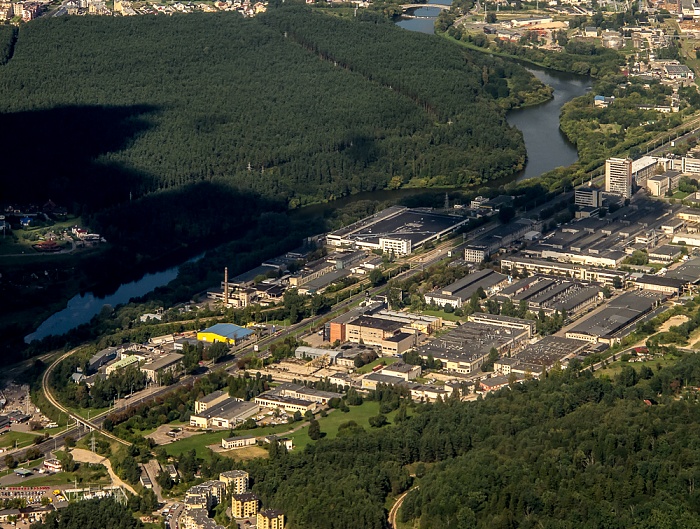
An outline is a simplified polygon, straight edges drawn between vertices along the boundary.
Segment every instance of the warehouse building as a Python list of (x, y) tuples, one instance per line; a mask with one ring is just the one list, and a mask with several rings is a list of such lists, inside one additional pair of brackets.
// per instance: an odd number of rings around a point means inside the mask
[(508, 328), (469, 321), (444, 334), (438, 338), (423, 345), (417, 349), (418, 354), (425, 360), (431, 358), (441, 361), (446, 370), (462, 374), (477, 372), (493, 348), (501, 355), (513, 353), (525, 345), (530, 335), (530, 331), (520, 328)]
[(219, 323), (197, 333), (197, 340), (209, 343), (220, 342), (228, 344), (235, 345), (249, 337), (253, 334), (253, 331), (230, 323)]
[(688, 285), (686, 281), (679, 279), (654, 275), (646, 275), (646, 274), (634, 280), (634, 284), (637, 288), (645, 290), (659, 292), (669, 296), (680, 295)]
[(634, 330), (636, 324), (654, 315), (657, 311), (655, 311), (664, 296), (656, 292), (637, 291), (626, 293), (611, 301), (608, 306), (599, 312), (581, 322), (572, 329), (566, 332), (566, 337), (578, 340), (582, 340), (594, 343), (600, 342), (612, 345), (618, 342), (625, 336)]
[(208, 408), (200, 414), (190, 416), (190, 426), (200, 428), (208, 428), (231, 429), (241, 422), (254, 415), (259, 411), (259, 407), (256, 403), (239, 401), (229, 397), (229, 398), (215, 405)]
[(463, 225), (467, 223), (469, 219), (465, 217), (437, 213), (428, 209), (411, 209), (400, 206), (392, 206), (370, 217), (361, 220), (339, 230), (334, 231), (327, 236), (328, 245), (356, 247), (367, 250), (380, 250), (397, 255), (405, 255), (409, 254), (429, 241), (436, 240), (453, 232)]
[(487, 294), (491, 293), (501, 285), (505, 284), (507, 277), (490, 269), (484, 269), (469, 274), (455, 282), (447, 286), (424, 295), (427, 304), (434, 304), (440, 307), (451, 305), (455, 308), (461, 307), (477, 292), (481, 289)]

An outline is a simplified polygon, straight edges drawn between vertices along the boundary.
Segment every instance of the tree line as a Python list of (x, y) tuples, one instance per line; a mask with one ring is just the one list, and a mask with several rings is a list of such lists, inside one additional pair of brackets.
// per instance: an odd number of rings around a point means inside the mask
[(418, 407), (419, 412), (394, 427), (378, 431), (349, 428), (334, 440), (322, 439), (295, 454), (278, 454), (270, 460), (258, 460), (248, 464), (256, 491), (267, 505), (285, 508), (291, 527), (333, 529), (358, 527), (387, 528), (385, 500), (410, 488), (414, 482), (406, 473), (408, 464), (423, 463), (419, 488), (409, 493), (399, 514), (399, 521), (427, 528), (582, 527), (698, 527), (698, 492), (694, 486), (700, 468), (691, 453), (700, 435), (698, 397), (695, 388), (700, 381), (700, 358), (687, 354), (673, 367), (635, 369), (628, 365), (614, 376), (597, 378), (573, 362), (566, 371), (554, 370), (543, 380), (514, 385), (471, 404), (452, 399)]

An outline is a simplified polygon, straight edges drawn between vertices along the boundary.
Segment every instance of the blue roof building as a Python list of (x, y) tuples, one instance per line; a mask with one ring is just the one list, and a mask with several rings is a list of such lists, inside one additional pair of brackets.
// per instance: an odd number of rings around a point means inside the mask
[(253, 331), (233, 324), (225, 323), (219, 323), (197, 333), (197, 339), (205, 342), (212, 343), (217, 341), (235, 345), (237, 343), (253, 334)]

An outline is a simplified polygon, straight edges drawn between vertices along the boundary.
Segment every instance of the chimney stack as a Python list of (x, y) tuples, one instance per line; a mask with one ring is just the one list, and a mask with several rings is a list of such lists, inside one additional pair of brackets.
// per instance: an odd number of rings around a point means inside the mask
[(228, 306), (229, 300), (229, 292), (228, 273), (228, 269), (229, 268), (225, 267), (224, 276), (224, 302), (225, 306)]

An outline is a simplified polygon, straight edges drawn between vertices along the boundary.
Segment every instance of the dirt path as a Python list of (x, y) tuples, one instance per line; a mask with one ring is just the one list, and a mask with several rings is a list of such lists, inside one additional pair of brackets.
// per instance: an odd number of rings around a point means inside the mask
[(684, 323), (690, 319), (685, 315), (677, 315), (670, 318), (670, 319), (663, 323), (657, 332), (652, 335), (645, 338), (629, 346), (628, 349), (632, 349), (636, 347), (646, 346), (647, 340), (653, 336), (659, 333), (666, 332), (671, 328), (669, 327), (680, 325)]
[(402, 504), (405, 498), (411, 491), (416, 490), (419, 486), (415, 486), (410, 489), (399, 496), (389, 512), (388, 517), (388, 522), (390, 527), (395, 528), (396, 526), (396, 518), (398, 511)]
[(112, 468), (111, 463), (108, 459), (100, 455), (84, 449), (75, 448), (70, 451), (75, 461), (96, 464), (101, 464), (105, 466), (114, 485), (123, 487), (134, 495), (138, 495), (134, 488), (120, 479), (114, 472)]

